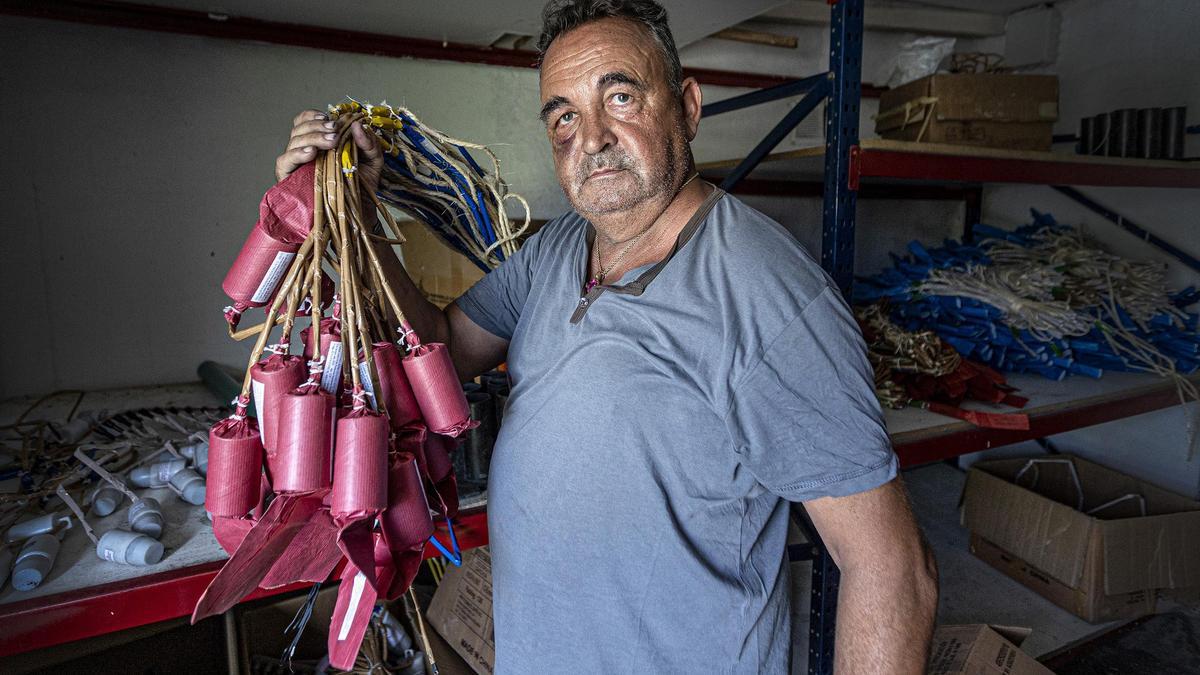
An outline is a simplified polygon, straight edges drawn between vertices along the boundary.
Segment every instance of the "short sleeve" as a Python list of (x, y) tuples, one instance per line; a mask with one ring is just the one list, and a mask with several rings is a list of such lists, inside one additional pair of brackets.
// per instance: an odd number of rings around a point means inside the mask
[(550, 226), (550, 223), (540, 231), (529, 237), (513, 256), (488, 273), (454, 302), (472, 321), (485, 330), (505, 340), (511, 341), (532, 285), (543, 235)]
[(767, 348), (760, 361), (735, 385), (725, 422), (741, 464), (751, 472), (765, 488), (790, 501), (804, 501), (826, 496), (842, 496), (863, 492), (888, 482), (896, 475), (897, 460), (885, 428), (862, 335), (840, 293), (829, 286), (816, 296)]

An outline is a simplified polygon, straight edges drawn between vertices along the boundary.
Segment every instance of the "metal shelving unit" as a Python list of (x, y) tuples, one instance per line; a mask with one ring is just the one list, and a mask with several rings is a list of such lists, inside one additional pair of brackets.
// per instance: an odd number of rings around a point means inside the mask
[[(1168, 253), (1190, 268), (1200, 270), (1200, 261), (1069, 186), (1200, 188), (1200, 166), (1193, 163), (1128, 159), (859, 139), (864, 0), (831, 0), (829, 71), (806, 78), (709, 104), (702, 111), (707, 117), (802, 93), (806, 94), (745, 158), (700, 164), (701, 173), (734, 193), (746, 178), (747, 193), (823, 197), (821, 264), (847, 295), (852, 283), (857, 199), (860, 191), (890, 198), (957, 199), (965, 200), (964, 237), (969, 238), (980, 217), (983, 183), (1045, 184)], [(1075, 378), (1058, 384), (1018, 375), (1009, 380), (1029, 397), (1030, 430), (1024, 431), (984, 429), (919, 410), (888, 411), (888, 425), (902, 466), (911, 466), (1133, 416), (1181, 403), (1173, 384), (1153, 376), (1118, 373), (1094, 381)], [(810, 527), (812, 565), (809, 673), (832, 673), (838, 571)], [(774, 148), (809, 113), (827, 98), (825, 146), (773, 153)]]

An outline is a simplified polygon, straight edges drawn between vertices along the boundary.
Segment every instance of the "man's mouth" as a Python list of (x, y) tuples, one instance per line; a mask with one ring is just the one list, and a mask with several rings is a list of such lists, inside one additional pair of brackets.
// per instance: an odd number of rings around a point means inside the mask
[(612, 175), (624, 170), (613, 168), (607, 168), (595, 171), (588, 175), (587, 179), (590, 180), (590, 179), (602, 177)]

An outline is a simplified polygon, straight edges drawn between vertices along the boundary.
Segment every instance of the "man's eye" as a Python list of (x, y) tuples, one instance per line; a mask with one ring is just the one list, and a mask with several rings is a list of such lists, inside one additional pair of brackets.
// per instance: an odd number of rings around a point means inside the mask
[(612, 100), (619, 105), (626, 105), (632, 101), (632, 96), (627, 93), (620, 92), (613, 95)]
[(567, 112), (560, 116), (557, 123), (560, 126), (571, 123), (576, 117), (577, 113), (573, 112)]

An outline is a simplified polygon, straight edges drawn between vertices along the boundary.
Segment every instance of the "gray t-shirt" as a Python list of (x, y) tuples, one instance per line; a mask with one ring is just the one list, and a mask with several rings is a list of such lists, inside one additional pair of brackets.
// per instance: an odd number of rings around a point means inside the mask
[(551, 221), (513, 256), (456, 301), (476, 324), (507, 341), (512, 389), (490, 467), (488, 513), (492, 558), (497, 673), (786, 673), (790, 640), (786, 537), (789, 501), (859, 493), (893, 479), (897, 463), (876, 401), (862, 336), (838, 290), (792, 236), (766, 216), (718, 190), (706, 201), (664, 262), (631, 270), (616, 285), (594, 289), (581, 303), (592, 227), (575, 212)]

